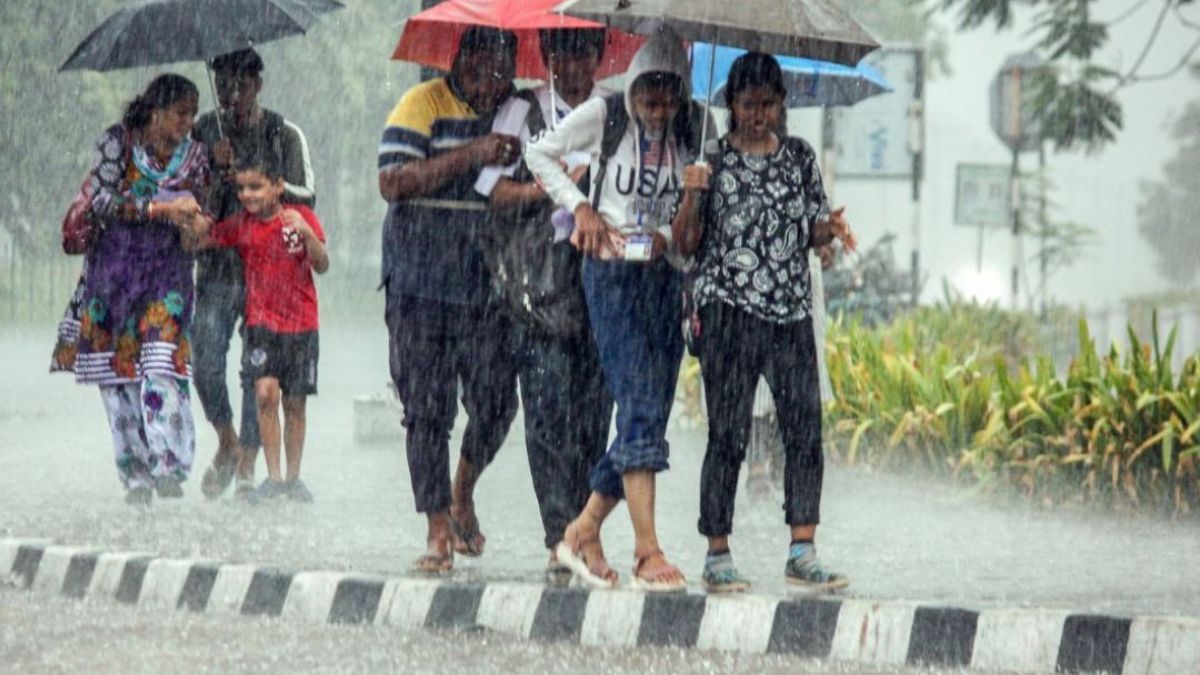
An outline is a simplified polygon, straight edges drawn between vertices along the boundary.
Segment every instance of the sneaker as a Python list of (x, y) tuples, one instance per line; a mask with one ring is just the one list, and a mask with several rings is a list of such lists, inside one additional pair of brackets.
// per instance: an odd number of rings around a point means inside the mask
[(734, 564), (731, 553), (725, 553), (715, 556), (706, 556), (705, 564), (702, 576), (702, 586), (710, 593), (727, 593), (746, 592), (750, 590), (751, 584), (749, 580), (741, 576)]
[(246, 498), (248, 503), (258, 505), (287, 495), (289, 491), (287, 483), (283, 481), (275, 481), (268, 478), (263, 480), (258, 487), (251, 492)]
[(208, 467), (202, 478), (201, 485), (201, 491), (207, 499), (216, 499), (226, 490), (232, 481), (236, 471), (236, 461), (228, 461), (219, 465), (215, 462)]
[(803, 547), (802, 553), (789, 557), (785, 567), (785, 581), (789, 584), (814, 591), (824, 591), (844, 588), (849, 585), (849, 579), (841, 574), (833, 573), (824, 569), (817, 558), (815, 547), (810, 545)]
[(177, 499), (183, 497), (183, 493), (180, 480), (174, 476), (161, 476), (155, 479), (155, 491), (160, 499)]
[(286, 483), (287, 487), (287, 495), (290, 500), (301, 503), (312, 503), (314, 498), (312, 494), (301, 479), (298, 478)]
[(125, 497), (126, 504), (133, 506), (150, 506), (152, 501), (153, 491), (149, 486), (138, 486), (128, 490)]
[(255, 485), (252, 478), (247, 478), (237, 477), (234, 495), (235, 500), (240, 501), (248, 501), (251, 494), (255, 492)]

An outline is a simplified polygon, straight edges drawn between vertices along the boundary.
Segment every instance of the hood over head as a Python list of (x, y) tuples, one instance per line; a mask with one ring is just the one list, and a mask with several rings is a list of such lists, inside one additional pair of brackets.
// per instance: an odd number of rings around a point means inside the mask
[(625, 81), (625, 104), (631, 119), (636, 119), (636, 112), (634, 108), (631, 93), (634, 82), (643, 74), (655, 72), (667, 72), (677, 75), (681, 78), (684, 89), (684, 104), (691, 99), (691, 70), (687, 53), (682, 40), (674, 30), (665, 24), (661, 24), (634, 56), (627, 71)]

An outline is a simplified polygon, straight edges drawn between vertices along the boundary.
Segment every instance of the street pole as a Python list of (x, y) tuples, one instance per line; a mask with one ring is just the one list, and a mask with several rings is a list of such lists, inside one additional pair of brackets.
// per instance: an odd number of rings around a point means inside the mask
[(921, 185), (923, 177), (923, 149), (924, 117), (923, 104), (924, 52), (917, 49), (915, 61), (914, 98), (910, 110), (910, 128), (909, 139), (913, 162), (911, 191), (912, 207), (912, 243), (910, 264), (911, 270), (911, 302), (914, 307), (918, 305), (921, 286), (920, 244), (921, 224)]
[(1015, 145), (1012, 151), (1012, 163), (1010, 173), (1010, 201), (1012, 212), (1012, 262), (1010, 286), (1012, 310), (1017, 310), (1019, 306), (1019, 276), (1021, 249), (1020, 243), (1021, 227), (1020, 199), (1019, 162), (1019, 150)]
[(1047, 202), (1046, 151), (1044, 142), (1039, 142), (1039, 174), (1040, 178), (1039, 211), (1039, 260), (1041, 289), (1040, 298), (1040, 316), (1044, 323), (1048, 317), (1048, 260), (1047, 245), (1048, 241)]

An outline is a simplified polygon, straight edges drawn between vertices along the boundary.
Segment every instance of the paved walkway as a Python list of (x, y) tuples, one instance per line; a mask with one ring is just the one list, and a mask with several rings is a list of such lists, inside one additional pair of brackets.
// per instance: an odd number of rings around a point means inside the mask
[[(140, 512), (125, 507), (112, 465), (106, 425), (96, 392), (45, 372), (52, 326), (39, 336), (0, 331), (0, 383), (0, 536), (36, 536), (112, 550), (144, 550), (177, 557), (198, 557), (392, 576), (404, 574), (423, 546), (424, 522), (414, 513), (402, 448), (357, 448), (352, 441), (352, 401), (355, 395), (382, 391), (388, 377), (381, 325), (354, 333), (329, 331), (322, 335), (321, 395), (311, 401), (304, 474), (318, 501), (313, 506), (252, 509), (226, 500), (209, 504), (198, 493), (198, 479), (188, 482), (184, 500)], [(843, 597), (920, 602), (971, 608), (1033, 607), (1128, 615), (1200, 615), (1200, 591), (1188, 571), (1200, 557), (1200, 529), (1194, 521), (1177, 523), (1150, 518), (1091, 514), (1075, 509), (1044, 509), (1017, 501), (983, 497), (937, 482), (830, 467), (827, 474), (819, 545), (826, 564), (849, 575), (854, 583)], [(477, 560), (458, 559), (457, 581), (539, 581), (545, 556), (519, 425), (478, 489), (478, 502), (488, 543), (485, 557)], [(696, 583), (705, 546), (696, 531), (698, 473), (705, 439), (698, 431), (672, 433), (673, 468), (661, 478), (659, 510), (662, 545)], [(753, 503), (743, 495), (739, 499), (733, 544), (736, 557), (758, 592), (783, 596), (782, 570), (787, 540), (778, 503)], [(631, 532), (623, 510), (617, 510), (605, 535), (611, 560), (626, 577), (632, 561)], [(211, 430), (201, 428), (200, 463), (210, 460), (215, 443)]]

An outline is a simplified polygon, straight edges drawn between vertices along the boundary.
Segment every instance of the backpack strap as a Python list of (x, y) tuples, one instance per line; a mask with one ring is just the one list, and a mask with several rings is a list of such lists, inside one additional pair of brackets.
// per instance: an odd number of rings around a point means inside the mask
[(285, 161), (283, 154), (283, 143), (282, 136), (285, 123), (282, 115), (270, 110), (264, 110), (263, 124), (264, 126), (264, 138), (276, 160), (281, 162)]
[(604, 126), (602, 133), (598, 170), (593, 181), (592, 198), (592, 206), (594, 210), (599, 210), (599, 204), (608, 161), (616, 152), (628, 126), (629, 118), (625, 103), (625, 96), (623, 92), (611, 94), (605, 98), (606, 112)]
[(516, 92), (515, 96), (524, 100), (531, 105), (526, 117), (526, 123), (529, 128), (531, 138), (535, 138), (547, 128), (547, 123), (542, 111), (541, 105), (532, 89), (523, 89)]

